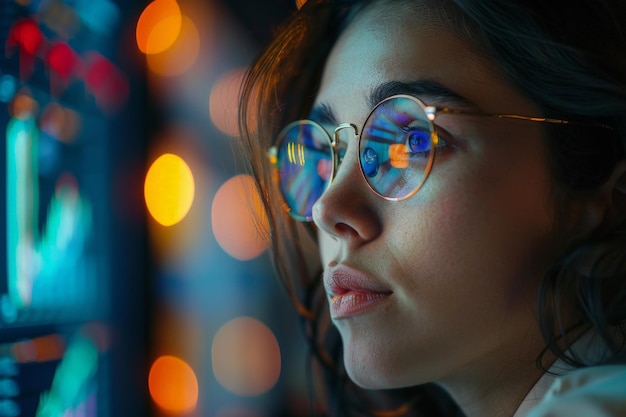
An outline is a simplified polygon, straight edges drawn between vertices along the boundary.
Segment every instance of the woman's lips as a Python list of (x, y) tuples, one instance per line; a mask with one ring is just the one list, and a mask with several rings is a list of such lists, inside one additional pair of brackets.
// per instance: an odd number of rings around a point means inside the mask
[(330, 298), (330, 311), (333, 319), (341, 319), (359, 315), (371, 310), (387, 299), (392, 293), (389, 289), (369, 276), (354, 269), (343, 266), (334, 266), (326, 269), (324, 275), (324, 283), (327, 293)]

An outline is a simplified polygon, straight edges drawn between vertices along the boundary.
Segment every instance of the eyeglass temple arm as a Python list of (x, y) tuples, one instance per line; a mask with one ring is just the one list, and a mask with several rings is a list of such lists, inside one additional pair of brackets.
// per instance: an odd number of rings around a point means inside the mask
[(464, 111), (451, 109), (446, 107), (444, 108), (437, 108), (433, 106), (427, 106), (425, 110), (428, 117), (431, 121), (435, 119), (435, 113), (441, 113), (465, 115), (471, 115), (504, 119), (512, 119), (555, 124), (567, 124), (580, 126), (599, 127), (611, 130), (615, 130), (613, 127), (605, 124), (579, 121), (575, 121), (560, 119), (541, 117), (535, 117), (510, 114), (498, 114)]

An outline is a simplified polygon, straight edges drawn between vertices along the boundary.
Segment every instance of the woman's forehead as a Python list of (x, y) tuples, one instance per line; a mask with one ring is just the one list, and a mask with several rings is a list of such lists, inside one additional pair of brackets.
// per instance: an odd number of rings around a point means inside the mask
[[(413, 6), (399, 10), (379, 2), (361, 11), (339, 37), (326, 62), (316, 103), (328, 103), (338, 109), (355, 107), (349, 103), (362, 102), (364, 108), (354, 111), (359, 114), (367, 111), (368, 96), (381, 84), (391, 81), (411, 82), (425, 80), (436, 82), (474, 103), (483, 111), (495, 113), (509, 112), (534, 113), (534, 108), (526, 103), (499, 71), (496, 64), (477, 51), (453, 31), (436, 23), (425, 23), (423, 17), (415, 17), (420, 8)], [(388, 4), (404, 3), (392, 1)]]

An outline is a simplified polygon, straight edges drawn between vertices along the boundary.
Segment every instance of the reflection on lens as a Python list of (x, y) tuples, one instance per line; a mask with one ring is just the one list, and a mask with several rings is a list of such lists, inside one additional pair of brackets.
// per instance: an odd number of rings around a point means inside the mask
[(393, 167), (399, 169), (406, 169), (409, 165), (409, 153), (405, 144), (393, 144), (389, 146), (389, 150), (390, 162)]
[(331, 179), (332, 171), (332, 160), (326, 159), (321, 159), (318, 163), (318, 168), (317, 172), (320, 177), (321, 178), (325, 181), (329, 181)]
[(430, 132), (428, 131), (415, 131), (410, 134), (408, 142), (409, 147), (412, 152), (428, 152), (431, 145)]
[(430, 170), (434, 158), (433, 133), (432, 125), (425, 112), (423, 105), (415, 97), (400, 95), (388, 98), (375, 107), (366, 120), (359, 145), (361, 168), (365, 179), (374, 191), (386, 198), (393, 200), (405, 199), (416, 193), (422, 185)]
[(321, 126), (311, 121), (297, 121), (287, 126), (279, 135), (279, 143), (277, 155), (277, 163), (281, 193), (292, 215), (297, 219), (312, 220), (312, 207), (326, 189), (333, 174), (333, 153), (329, 136)]
[(376, 177), (379, 168), (378, 157), (375, 151), (371, 148), (367, 147), (362, 151), (361, 156), (361, 161), (363, 172), (366, 177)]

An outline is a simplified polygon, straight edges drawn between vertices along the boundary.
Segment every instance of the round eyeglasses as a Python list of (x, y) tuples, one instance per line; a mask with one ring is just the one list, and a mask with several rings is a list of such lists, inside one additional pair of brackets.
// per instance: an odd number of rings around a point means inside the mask
[(312, 221), (312, 206), (329, 187), (345, 154), (346, 145), (340, 141), (340, 133), (344, 130), (350, 130), (358, 141), (358, 150), (360, 170), (364, 179), (374, 193), (390, 201), (398, 201), (408, 199), (419, 191), (431, 172), (437, 150), (441, 142), (433, 122), (437, 114), (444, 113), (494, 117), (561, 124), (576, 124), (597, 126), (612, 129), (608, 126), (548, 118), (463, 111), (426, 105), (414, 96), (406, 95), (394, 95), (383, 100), (371, 110), (360, 132), (354, 124), (344, 123), (337, 126), (332, 136), (319, 124), (310, 120), (301, 120), (290, 123), (277, 136), (276, 144), (270, 148), (269, 154), (286, 208), (292, 217), (300, 221)]

